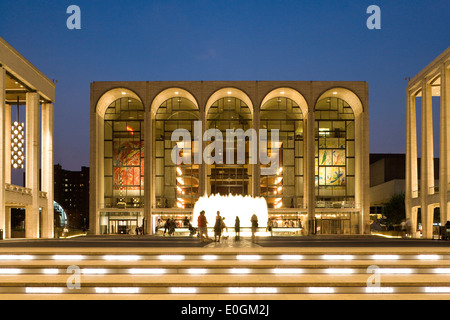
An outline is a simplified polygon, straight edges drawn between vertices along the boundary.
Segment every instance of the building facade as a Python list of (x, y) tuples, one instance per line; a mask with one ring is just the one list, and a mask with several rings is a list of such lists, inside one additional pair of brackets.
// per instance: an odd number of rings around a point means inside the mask
[[(406, 167), (406, 179), (405, 202), (407, 218), (411, 220), (414, 231), (417, 227), (419, 209), (421, 214), (422, 234), (424, 238), (429, 239), (433, 238), (433, 220), (435, 208), (440, 207), (440, 221), (443, 226), (449, 218), (448, 214), (450, 201), (449, 189), (450, 177), (450, 67), (450, 48), (448, 48), (414, 77), (409, 82), (406, 90), (407, 102)], [(434, 139), (433, 108), (439, 108), (439, 168), (434, 167)], [(435, 169), (439, 171), (438, 175), (439, 179), (435, 179)], [(420, 168), (417, 160), (420, 147)], [(421, 136), (417, 137), (418, 128), (421, 128)], [(417, 118), (419, 109), (421, 117)]]
[[(55, 84), (43, 74), (2, 38), (0, 38), (0, 187), (0, 226), (3, 238), (9, 238), (11, 234), (11, 208), (25, 208), (25, 237), (30, 238), (50, 238), (54, 237), (53, 210), (53, 125), (55, 90)], [(25, 169), (25, 185), (21, 186), (12, 184), (12, 170)], [(25, 110), (25, 122), (19, 116), (19, 110)]]
[(54, 166), (54, 199), (64, 210), (67, 216), (67, 222), (70, 227), (80, 229), (88, 228), (89, 220), (89, 167), (82, 166), (80, 171), (76, 171), (63, 169), (59, 163)]
[[(90, 234), (114, 234), (144, 226), (146, 233), (151, 234), (158, 218), (192, 219), (193, 208), (199, 197), (217, 194), (226, 195), (231, 194), (265, 198), (270, 218), (280, 226), (301, 228), (305, 234), (360, 234), (369, 232), (369, 135), (368, 84), (364, 82), (262, 81), (205, 81), (151, 82), (95, 82), (91, 83), (90, 194)], [(247, 133), (254, 129), (259, 146), (264, 145), (267, 156), (276, 156), (279, 162), (276, 171), (269, 170), (270, 163), (254, 155), (250, 137), (218, 147), (218, 135), (225, 137), (229, 131)], [(239, 161), (239, 151), (245, 160)], [(265, 128), (267, 133), (265, 137), (261, 133)], [(219, 132), (212, 138), (210, 132)]]

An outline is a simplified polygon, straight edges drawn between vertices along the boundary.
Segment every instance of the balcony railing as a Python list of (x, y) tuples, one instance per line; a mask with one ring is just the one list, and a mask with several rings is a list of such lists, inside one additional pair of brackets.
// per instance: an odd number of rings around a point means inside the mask
[[(27, 187), (19, 186), (11, 184), (5, 183), (5, 191), (8, 191), (18, 193), (24, 195), (32, 195), (32, 189)], [(39, 197), (43, 198), (47, 198), (47, 192), (41, 191), (39, 191)]]
[(32, 189), (24, 187), (11, 184), (5, 183), (5, 190), (8, 191), (14, 192), (16, 193), (27, 194), (31, 195), (32, 193)]
[(360, 204), (353, 201), (316, 201), (316, 208), (360, 208)]

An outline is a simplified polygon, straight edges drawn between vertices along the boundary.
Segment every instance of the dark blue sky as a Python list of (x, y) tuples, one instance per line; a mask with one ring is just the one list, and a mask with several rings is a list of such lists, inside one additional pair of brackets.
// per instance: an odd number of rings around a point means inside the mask
[[(0, 4), (0, 35), (51, 79), (57, 79), (55, 111), (55, 161), (67, 169), (77, 170), (89, 164), (89, 84), (93, 81), (134, 80), (138, 81), (169, 80), (359, 80), (369, 82), (370, 134), (370, 152), (396, 153), (405, 151), (406, 77), (412, 77), (450, 45), (450, 0), (401, 0), (309, 1), (242, 0), (130, 1), (100, 0), (41, 1), (2, 0)], [(66, 27), (67, 7), (73, 3), (81, 8), (81, 30), (70, 30)], [(381, 8), (381, 30), (370, 30), (366, 27), (367, 7), (374, 4)]]

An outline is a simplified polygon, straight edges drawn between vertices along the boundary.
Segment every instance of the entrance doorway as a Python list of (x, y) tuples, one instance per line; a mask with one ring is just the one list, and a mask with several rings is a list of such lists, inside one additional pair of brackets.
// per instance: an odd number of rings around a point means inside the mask
[(135, 232), (137, 225), (137, 219), (110, 219), (109, 222), (109, 233), (112, 234), (135, 234)]
[(317, 234), (350, 234), (350, 219), (318, 219), (316, 222), (317, 230)]
[[(348, 213), (323, 213), (321, 214), (316, 214), (315, 224), (316, 234), (348, 234), (357, 233), (357, 215), (352, 214)], [(353, 216), (353, 221), (352, 222), (352, 217)]]

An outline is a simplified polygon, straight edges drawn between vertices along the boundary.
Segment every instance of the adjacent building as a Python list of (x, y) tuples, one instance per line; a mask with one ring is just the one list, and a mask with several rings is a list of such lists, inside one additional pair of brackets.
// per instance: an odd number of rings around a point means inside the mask
[[(11, 208), (25, 208), (25, 237), (30, 238), (52, 238), (54, 234), (53, 203), (53, 135), (55, 88), (55, 84), (3, 39), (0, 37), (0, 227), (2, 238), (9, 238), (11, 234)], [(11, 171), (24, 168), (25, 174), (25, 186), (12, 185), (11, 176)], [(24, 115), (25, 121), (20, 118), (19, 114)]]
[[(409, 82), (406, 91), (407, 102), (406, 145), (406, 179), (405, 201), (407, 218), (411, 220), (413, 228), (417, 227), (419, 209), (421, 218), (423, 237), (430, 240), (433, 236), (433, 220), (435, 208), (440, 207), (440, 221), (443, 226), (449, 218), (450, 198), (450, 109), (450, 48), (448, 48), (414, 77)], [(433, 108), (439, 108), (439, 156), (434, 154), (434, 137)], [(435, 169), (434, 156), (439, 157), (439, 167)], [(420, 148), (420, 165), (417, 161)], [(416, 133), (420, 127), (420, 136)], [(417, 117), (419, 109), (421, 117)]]
[(54, 199), (64, 210), (67, 216), (67, 221), (70, 227), (81, 229), (86, 228), (89, 224), (89, 167), (82, 166), (80, 171), (69, 170), (63, 169), (59, 163), (54, 166)]
[[(302, 227), (306, 234), (369, 234), (369, 124), (368, 83), (356, 81), (155, 81), (139, 82), (92, 82), (91, 89), (90, 127), (90, 234), (113, 234), (143, 226), (147, 234), (153, 233), (157, 219), (170, 217), (180, 221), (186, 217), (192, 220), (194, 207), (199, 197), (218, 194), (262, 197), (266, 200), (270, 218), (284, 225)], [(217, 136), (239, 131), (249, 133), (245, 138), (219, 147)], [(267, 159), (256, 156), (252, 148), (265, 148), (267, 157), (276, 155), (279, 160), (276, 171), (270, 171)], [(244, 155), (244, 160), (239, 161), (238, 154)], [(267, 137), (260, 133), (267, 128)]]

